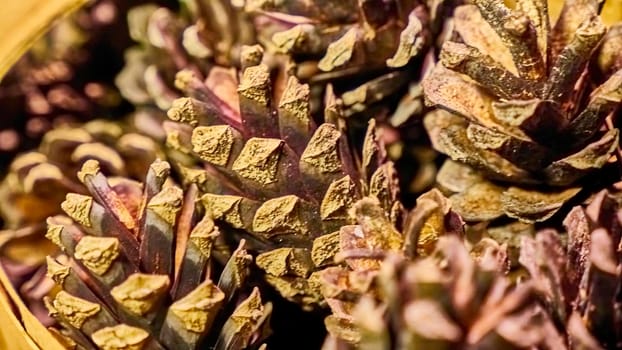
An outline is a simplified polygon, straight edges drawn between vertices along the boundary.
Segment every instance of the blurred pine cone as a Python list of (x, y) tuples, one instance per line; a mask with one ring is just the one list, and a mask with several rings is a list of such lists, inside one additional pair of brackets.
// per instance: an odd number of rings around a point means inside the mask
[(493, 349), (564, 349), (565, 345), (554, 324), (546, 312), (539, 304), (533, 283), (522, 283), (515, 285), (501, 273), (505, 270), (504, 248), (490, 241), (487, 248), (477, 260), (471, 257), (458, 237), (448, 236), (439, 239), (435, 250), (429, 257), (412, 262), (396, 255), (389, 255), (371, 282), (371, 287), (349, 311), (349, 321), (352, 326), (349, 333), (334, 333), (326, 341), (324, 349)]
[[(297, 52), (293, 41), (292, 53), (274, 45), (272, 37), (286, 36), (296, 31), (298, 21), (304, 26), (317, 26), (314, 40), (322, 41), (316, 49), (324, 53), (332, 40), (349, 31), (352, 46), (346, 55), (341, 55), (340, 69), (337, 75), (356, 80), (347, 82), (349, 92), (343, 95), (344, 112), (346, 116), (365, 108), (368, 103), (376, 102), (392, 94), (408, 82), (410, 74), (407, 70), (389, 71), (386, 61), (395, 53), (397, 61), (389, 67), (403, 67), (415, 56), (423, 56), (429, 47), (431, 25), (428, 20), (428, 12), (432, 11), (440, 16), (445, 6), (443, 1), (431, 4), (432, 10), (417, 1), (393, 2), (368, 2), (364, 4), (349, 1), (339, 13), (349, 10), (356, 11), (344, 18), (316, 18), (314, 13), (322, 4), (304, 4), (299, 1), (289, 2), (282, 8), (250, 1), (244, 7), (237, 2), (218, 1), (206, 2), (184, 2), (178, 14), (151, 4), (134, 8), (128, 14), (131, 36), (140, 44), (126, 51), (126, 66), (116, 80), (122, 94), (136, 105), (154, 103), (166, 110), (179, 93), (172, 84), (174, 74), (181, 69), (190, 69), (199, 75), (206, 73), (213, 67), (243, 67), (257, 63), (258, 49), (245, 46), (260, 43), (268, 58), (264, 63), (272, 66), (287, 61), (290, 70), (303, 82), (310, 77), (321, 82), (334, 79), (316, 74), (317, 68), (309, 69), (309, 64), (316, 67), (317, 61), (299, 61), (301, 52)], [(323, 86), (319, 89), (312, 89), (313, 110), (321, 113)], [(334, 43), (336, 47), (327, 51), (338, 56), (339, 43)], [(306, 46), (309, 40), (301, 37), (296, 42)], [(293, 56), (278, 55), (287, 52)], [(272, 9), (264, 12), (266, 5)], [(387, 52), (379, 54), (380, 49)]]
[[(164, 154), (156, 139), (164, 136), (157, 116), (149, 115), (150, 111), (142, 110), (134, 114), (132, 118), (126, 120), (127, 124), (99, 119), (83, 124), (62, 126), (46, 133), (38, 150), (20, 155), (12, 162), (9, 173), (1, 185), (3, 197), (7, 199), (1, 201), (3, 216), (7, 227), (14, 228), (29, 224), (43, 222), (47, 216), (59, 212), (58, 206), (68, 191), (83, 192), (75, 174), (86, 159), (96, 159), (100, 161), (105, 173), (114, 176), (126, 176), (139, 179), (141, 173), (145, 172), (151, 162), (157, 158), (163, 158)], [(53, 202), (53, 198), (62, 198)]]
[(616, 349), (622, 347), (622, 317), (619, 312), (620, 308), (619, 292), (622, 285), (620, 245), (622, 221), (620, 221), (622, 198), (619, 192), (610, 192), (603, 190), (592, 198), (591, 203), (585, 207), (574, 207), (564, 221), (568, 236), (561, 236), (553, 230), (544, 230), (538, 233), (535, 238), (523, 238), (521, 246), (520, 262), (529, 272), (546, 306), (556, 323), (566, 332), (568, 345), (574, 349)]
[(87, 121), (99, 117), (119, 116), (127, 112), (128, 107), (113, 86), (112, 76), (122, 67), (122, 52), (131, 42), (122, 21), (122, 14), (128, 6), (123, 1), (111, 0), (92, 1), (72, 15), (56, 24), (52, 30), (36, 42), (29, 52), (16, 63), (0, 85), (0, 106), (4, 112), (0, 124), (0, 171), (3, 172), (10, 161), (17, 153), (36, 147), (45, 132), (63, 123)]
[(39, 270), (47, 254), (54, 254), (58, 249), (44, 239), (46, 218), (61, 212), (60, 205), (68, 192), (86, 193), (86, 189), (79, 181), (75, 174), (86, 160), (93, 159), (100, 160), (102, 171), (111, 176), (121, 176), (138, 179), (146, 172), (151, 162), (158, 158), (164, 158), (164, 152), (156, 140), (164, 137), (157, 115), (153, 115), (151, 111), (142, 110), (137, 112), (125, 124), (104, 120), (95, 120), (82, 125), (67, 125), (51, 130), (46, 133), (38, 150), (19, 155), (11, 164), (9, 172), (0, 184), (0, 213), (4, 221), (4, 230), (0, 231), (0, 242), (2, 262), (16, 288), (20, 288), (24, 282), (32, 278), (23, 288), (22, 293), (25, 300), (33, 302), (33, 308), (41, 301), (40, 290), (36, 290), (36, 286), (43, 278), (44, 274), (32, 272)]
[(419, 74), (418, 67), (409, 64), (416, 57), (421, 58), (426, 54), (445, 14), (448, 1), (385, 0), (309, 1), (291, 1), (247, 0), (243, 9), (252, 15), (258, 34), (258, 39), (269, 53), (286, 54), (294, 65), (293, 69), (297, 78), (311, 85), (313, 92), (321, 92), (323, 84), (332, 81), (344, 106), (344, 114), (348, 116), (365, 111), (373, 104), (393, 95), (396, 91), (402, 91), (413, 75)]
[[(403, 230), (399, 231), (386, 215), (377, 198), (367, 197), (356, 202), (349, 213), (355, 225), (342, 226), (336, 238), (335, 246), (331, 252), (330, 259), (342, 264), (325, 268), (320, 275), (321, 291), (333, 313), (325, 319), (325, 323), (329, 333), (338, 338), (353, 342), (360, 340), (360, 332), (354, 330), (352, 311), (356, 303), (365, 294), (375, 295), (373, 282), (382, 268), (383, 260), (391, 255), (409, 259), (429, 256), (434, 250), (438, 241), (444, 236), (464, 237), (463, 222), (451, 209), (450, 202), (437, 190), (432, 190), (418, 197), (416, 207), (406, 215)], [(482, 245), (478, 245), (473, 251), (481, 250)]]
[[(68, 258), (48, 258), (48, 274), (62, 289), (52, 298), (46, 298), (46, 307), (63, 328), (56, 334), (64, 341), (86, 349), (194, 349), (208, 345), (216, 349), (238, 349), (257, 348), (268, 334), (268, 321), (271, 311), (271, 304), (263, 304), (257, 288), (250, 290), (245, 284), (253, 258), (243, 249), (244, 242), (231, 255), (219, 242), (219, 232), (209, 215), (201, 215), (197, 209), (197, 188), (191, 186), (185, 193), (168, 178), (170, 167), (167, 162), (157, 161), (150, 166), (143, 184), (126, 178), (107, 178), (100, 170), (102, 163), (88, 159), (77, 175), (88, 189), (89, 195), (70, 192), (61, 206), (71, 219), (61, 216), (48, 218), (47, 238), (61, 247)], [(217, 260), (225, 263), (217, 283), (212, 281)]]
[[(528, 222), (541, 221), (550, 217), (567, 201), (580, 191), (579, 178), (606, 165), (618, 145), (619, 133), (615, 128), (605, 129), (605, 119), (616, 111), (622, 99), (622, 69), (616, 72), (603, 84), (593, 90), (586, 66), (607, 32), (598, 15), (599, 1), (566, 1), (558, 22), (550, 29), (546, 1), (517, 1), (516, 9), (509, 9), (500, 1), (478, 1), (474, 4), (457, 7), (455, 14), (455, 40), (444, 43), (440, 63), (423, 83), (426, 97), (433, 104), (444, 109), (431, 112), (424, 121), (434, 147), (455, 161), (464, 163), (486, 178), (516, 185), (510, 187), (481, 180), (469, 182), (479, 175), (454, 163), (448, 164), (443, 187), (453, 192), (460, 192), (460, 206), (472, 208), (469, 212), (456, 209), (468, 220), (490, 220), (504, 214)], [(478, 208), (484, 208), (485, 214), (478, 213)]]

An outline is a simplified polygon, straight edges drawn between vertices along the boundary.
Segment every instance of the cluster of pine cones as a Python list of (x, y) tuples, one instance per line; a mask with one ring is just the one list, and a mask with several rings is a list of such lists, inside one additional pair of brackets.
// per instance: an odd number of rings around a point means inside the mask
[(107, 350), (248, 349), (622, 349), (622, 156), (619, 131), (622, 114), (622, 6), (619, 1), (577, 0), (187, 0), (158, 2), (95, 0), (43, 37), (0, 84), (0, 158), (4, 160), (0, 188), (0, 263), (32, 312), (67, 349)]

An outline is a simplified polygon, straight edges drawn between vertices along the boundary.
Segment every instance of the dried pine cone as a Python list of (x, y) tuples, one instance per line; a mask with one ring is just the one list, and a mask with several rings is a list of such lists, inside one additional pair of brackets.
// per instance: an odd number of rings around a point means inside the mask
[(325, 343), (324, 349), (348, 349), (352, 348), (389, 349), (565, 349), (564, 343), (550, 318), (540, 305), (532, 283), (513, 284), (501, 273), (505, 268), (503, 248), (491, 241), (477, 261), (471, 257), (458, 237), (447, 236), (439, 239), (436, 249), (429, 257), (411, 262), (392, 254), (382, 264), (380, 270), (371, 282), (372, 287), (356, 303), (349, 313), (349, 321), (353, 325), (349, 333), (333, 333)]
[[(125, 349), (130, 348), (153, 349), (193, 349), (208, 345), (218, 349), (244, 349), (257, 347), (268, 333), (267, 321), (271, 311), (271, 304), (263, 304), (257, 288), (251, 290), (245, 286), (252, 258), (243, 248), (244, 242), (228, 257), (219, 240), (219, 232), (209, 215), (200, 215), (196, 209), (197, 191), (195, 186), (184, 192), (168, 178), (170, 167), (166, 162), (156, 161), (149, 167), (144, 184), (125, 178), (113, 179), (102, 175), (99, 161), (87, 160), (78, 174), (90, 195), (70, 193), (61, 206), (71, 219), (60, 216), (49, 218), (46, 237), (59, 246), (70, 258), (62, 259), (48, 258), (48, 275), (63, 289), (52, 298), (46, 298), (46, 306), (62, 327), (58, 333), (60, 338), (86, 349)], [(213, 262), (226, 261), (217, 284), (212, 279)]]
[(335, 82), (346, 116), (364, 111), (371, 105), (401, 90), (413, 74), (418, 73), (413, 66), (403, 70), (413, 58), (423, 56), (430, 46), (432, 34), (437, 32), (437, 21), (444, 16), (445, 1), (427, 3), (416, 0), (385, 1), (381, 0), (313, 1), (290, 1), (248, 0), (243, 9), (253, 16), (259, 39), (269, 53), (287, 54), (295, 65), (292, 69), (300, 80), (311, 84), (315, 91), (315, 85), (331, 81)]
[[(376, 133), (372, 119), (364, 143), (362, 155), (352, 149), (344, 133), (335, 124), (325, 123), (316, 127), (309, 113), (309, 87), (290, 75), (276, 109), (273, 91), (280, 89), (283, 80), (272, 83), (267, 65), (256, 65), (245, 68), (239, 84), (234, 75), (221, 75), (221, 89), (215, 91), (212, 76), (205, 83), (188, 71), (179, 72), (177, 84), (189, 96), (176, 100), (167, 115), (178, 123), (164, 123), (168, 133), (167, 144), (178, 151), (193, 155), (203, 168), (180, 168), (186, 182), (196, 182), (203, 193), (202, 201), (229, 237), (246, 238), (250, 247), (262, 253), (257, 257), (257, 265), (267, 272), (266, 278), (282, 295), (307, 307), (320, 303), (322, 299), (315, 283), (316, 271), (333, 262), (326, 255), (333, 247), (337, 229), (349, 222), (348, 211), (356, 199), (370, 194), (380, 200), (384, 212), (396, 222), (400, 220), (402, 208), (397, 199), (399, 190), (392, 163), (385, 160), (386, 152)], [(329, 95), (325, 116), (337, 120), (340, 110), (334, 103), (334, 96)], [(237, 92), (229, 90), (237, 85)]]
[(587, 207), (574, 207), (564, 221), (568, 235), (565, 243), (554, 230), (544, 230), (538, 233), (535, 238), (523, 238), (520, 261), (530, 273), (535, 285), (542, 295), (548, 309), (552, 316), (566, 333), (568, 342), (573, 349), (612, 349), (622, 347), (622, 318), (620, 311), (619, 291), (622, 286), (620, 244), (622, 223), (620, 219), (621, 209), (621, 199), (619, 193), (613, 193), (603, 190), (595, 196)]
[[(163, 135), (163, 131), (152, 113), (144, 110), (135, 113), (133, 119), (129, 120), (134, 126), (103, 120), (95, 120), (85, 124), (60, 127), (46, 133), (38, 150), (20, 155), (11, 163), (9, 172), (0, 185), (0, 213), (4, 221), (4, 228), (0, 235), (2, 261), (14, 284), (18, 288), (44, 263), (46, 255), (55, 253), (57, 249), (43, 238), (45, 231), (45, 220), (48, 216), (61, 213), (60, 204), (68, 192), (86, 193), (86, 189), (75, 175), (84, 161), (88, 159), (96, 159), (100, 161), (102, 170), (109, 175), (139, 179), (147, 170), (153, 160), (164, 157), (163, 151), (156, 140)], [(45, 275), (36, 272), (30, 282), (23, 286), (22, 294), (25, 299), (33, 302), (33, 308), (41, 301), (39, 291), (33, 290)]]
[[(458, 169), (457, 164), (447, 164), (453, 168), (445, 172), (444, 187), (452, 187), (460, 193), (461, 206), (474, 209), (470, 211), (459, 211), (468, 220), (488, 220), (504, 214), (525, 221), (541, 221), (550, 217), (567, 201), (578, 193), (582, 187), (576, 182), (585, 175), (604, 166), (618, 146), (619, 132), (614, 128), (603, 130), (606, 117), (615, 112), (622, 100), (622, 69), (616, 72), (598, 88), (592, 90), (586, 66), (607, 31), (598, 15), (599, 1), (566, 1), (560, 17), (553, 28), (549, 28), (546, 1), (517, 1), (517, 9), (508, 9), (501, 0), (488, 1), (478, 0), (474, 4), (457, 7), (455, 14), (456, 41), (445, 42), (441, 54), (441, 62), (424, 82), (424, 91), (429, 102), (448, 111), (438, 110), (426, 116), (425, 123), (435, 148), (454, 160), (468, 165), (487, 178), (517, 185), (509, 188), (480, 179), (462, 189), (452, 184), (456, 182), (463, 184), (477, 176), (467, 168)], [(476, 208), (484, 208), (486, 215), (479, 214)]]

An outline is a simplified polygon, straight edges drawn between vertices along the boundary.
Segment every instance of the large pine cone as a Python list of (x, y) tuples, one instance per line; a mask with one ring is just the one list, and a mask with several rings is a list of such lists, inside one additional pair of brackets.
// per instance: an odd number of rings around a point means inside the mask
[[(197, 183), (204, 195), (201, 200), (230, 237), (245, 237), (251, 247), (263, 253), (257, 259), (258, 265), (267, 272), (267, 280), (287, 298), (308, 306), (323, 302), (314, 280), (314, 272), (332, 263), (331, 254), (339, 227), (350, 222), (348, 212), (357, 198), (370, 194), (380, 200), (384, 212), (396, 222), (401, 218), (401, 205), (397, 200), (399, 189), (393, 164), (386, 160), (386, 153), (372, 121), (365, 139), (362, 154), (355, 150), (340, 127), (328, 122), (316, 126), (309, 113), (309, 87), (290, 76), (273, 84), (266, 65), (247, 66), (238, 85), (236, 76), (211, 69), (221, 79), (219, 88), (211, 74), (205, 83), (187, 71), (178, 73), (178, 85), (190, 96), (176, 100), (168, 113), (170, 118), (177, 121), (164, 124), (168, 134), (167, 144), (175, 150), (193, 155), (203, 169), (179, 168), (187, 182)], [(333, 95), (329, 95), (325, 117), (336, 121), (340, 111)], [(274, 92), (284, 89), (276, 108)], [(226, 82), (238, 90), (227, 90)]]

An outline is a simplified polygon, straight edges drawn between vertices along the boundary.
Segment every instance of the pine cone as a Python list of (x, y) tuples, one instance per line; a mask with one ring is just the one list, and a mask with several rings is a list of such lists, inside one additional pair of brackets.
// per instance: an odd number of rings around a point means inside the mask
[[(328, 331), (338, 338), (355, 343), (359, 341), (361, 334), (355, 328), (352, 311), (360, 298), (366, 295), (373, 296), (378, 294), (374, 281), (383, 266), (383, 260), (388, 256), (398, 256), (402, 259), (412, 259), (426, 257), (433, 253), (439, 240), (446, 236), (464, 237), (464, 223), (458, 215), (452, 211), (450, 202), (437, 190), (432, 190), (420, 196), (414, 209), (407, 214), (402, 232), (398, 231), (384, 213), (377, 199), (373, 198), (364, 198), (356, 203), (350, 213), (358, 224), (343, 226), (340, 230), (337, 245), (333, 259), (345, 263), (340, 266), (329, 267), (320, 273), (322, 292), (333, 312), (325, 321)], [(479, 257), (487, 255), (491, 248), (498, 248), (498, 244), (486, 237), (471, 245), (471, 254)], [(498, 257), (499, 264), (507, 265), (507, 257), (504, 249)]]
[(413, 74), (418, 74), (415, 67), (407, 67), (414, 57), (423, 57), (431, 45), (432, 36), (437, 30), (439, 19), (443, 17), (447, 4), (443, 1), (431, 4), (431, 9), (422, 1), (413, 0), (399, 1), (366, 0), (328, 1), (288, 1), (255, 0), (246, 2), (245, 10), (252, 15), (258, 32), (258, 39), (268, 51), (288, 55), (295, 64), (294, 73), (301, 81), (311, 84), (313, 90), (327, 82), (334, 82), (336, 90), (344, 105), (344, 112), (346, 116), (365, 111), (369, 106), (401, 90)]
[[(193, 349), (210, 344), (218, 349), (244, 349), (258, 346), (267, 334), (267, 322), (272, 305), (262, 303), (258, 289), (248, 290), (244, 285), (253, 258), (243, 249), (244, 242), (228, 257), (219, 240), (219, 232), (209, 215), (200, 215), (196, 209), (197, 191), (195, 186), (184, 192), (167, 178), (171, 167), (166, 162), (156, 161), (149, 167), (144, 184), (125, 178), (115, 180), (102, 175), (99, 161), (87, 160), (78, 175), (89, 191), (89, 195), (70, 193), (61, 206), (71, 219), (60, 216), (48, 218), (47, 237), (61, 248), (70, 257), (64, 260), (48, 257), (48, 275), (63, 289), (52, 298), (46, 298), (46, 306), (63, 328), (59, 333), (84, 348), (119, 349), (135, 348), (164, 349)], [(218, 283), (211, 281), (211, 265), (220, 259), (225, 263)]]
[[(0, 185), (0, 213), (4, 221), (4, 230), (0, 232), (2, 262), (17, 289), (21, 288), (24, 299), (32, 302), (31, 306), (38, 309), (42, 292), (50, 285), (43, 282), (44, 276), (42, 272), (33, 275), (33, 271), (40, 270), (47, 254), (56, 254), (57, 249), (44, 238), (46, 217), (61, 213), (60, 204), (68, 192), (86, 193), (86, 189), (75, 175), (84, 161), (91, 159), (100, 160), (102, 171), (112, 176), (123, 176), (138, 179), (145, 173), (152, 161), (164, 157), (164, 153), (156, 140), (159, 133), (162, 138), (163, 131), (149, 111), (144, 110), (135, 113), (129, 125), (103, 120), (95, 120), (83, 125), (66, 126), (54, 129), (46, 133), (38, 150), (20, 155), (10, 164), (10, 171)], [(141, 127), (132, 127), (131, 123)], [(37, 290), (39, 283), (42, 289)]]
[(613, 349), (622, 347), (622, 317), (619, 312), (621, 306), (618, 295), (622, 281), (621, 274), (622, 268), (619, 249), (622, 224), (619, 218), (622, 212), (620, 208), (621, 200), (620, 195), (603, 190), (595, 196), (587, 207), (574, 207), (563, 222), (568, 232), (567, 243), (561, 240), (559, 235), (553, 230), (544, 230), (538, 233), (535, 238), (523, 238), (520, 262), (528, 270), (548, 309), (554, 320), (564, 329), (568, 344), (575, 349)]
[(463, 349), (565, 349), (563, 340), (545, 311), (538, 303), (533, 283), (512, 284), (501, 272), (505, 269), (503, 248), (491, 241), (478, 262), (471, 257), (458, 237), (452, 235), (440, 238), (433, 254), (423, 259), (410, 262), (399, 256), (391, 255), (385, 260), (372, 282), (372, 288), (353, 307), (349, 317), (341, 320), (352, 325), (349, 339), (343, 337), (344, 333), (333, 333), (326, 341), (324, 349)]
[[(178, 74), (177, 84), (189, 96), (175, 101), (167, 115), (178, 123), (165, 123), (168, 134), (167, 144), (174, 149), (193, 155), (203, 168), (181, 168), (185, 181), (197, 183), (203, 194), (202, 200), (228, 237), (246, 238), (251, 248), (260, 252), (256, 264), (267, 272), (266, 279), (285, 297), (308, 307), (322, 302), (315, 281), (317, 271), (324, 266), (332, 264), (331, 255), (339, 228), (349, 222), (348, 211), (355, 201), (365, 195), (372, 195), (380, 200), (383, 211), (396, 222), (400, 220), (402, 208), (397, 199), (399, 190), (392, 163), (385, 160), (386, 153), (371, 121), (364, 143), (362, 156), (352, 149), (344, 133), (335, 124), (327, 123), (316, 126), (309, 113), (309, 88), (292, 76), (288, 78), (277, 107), (272, 91), (282, 89), (283, 80), (272, 83), (268, 69), (264, 64), (245, 68), (238, 86), (236, 75), (221, 75), (221, 90), (216, 90), (212, 75), (204, 83), (186, 70)], [(339, 108), (334, 103), (334, 96), (328, 95), (327, 119), (338, 120)], [(237, 91), (224, 91), (228, 86), (237, 87)], [(227, 96), (225, 101), (218, 96)]]
[[(464, 5), (455, 10), (455, 32), (460, 41), (449, 41), (442, 46), (441, 62), (424, 82), (424, 91), (430, 102), (450, 112), (438, 110), (427, 116), (425, 122), (435, 148), (454, 160), (468, 165), (487, 178), (517, 185), (509, 188), (488, 182), (468, 186), (461, 195), (466, 205), (487, 207), (487, 220), (504, 214), (525, 221), (541, 221), (550, 217), (582, 188), (577, 181), (585, 175), (604, 166), (618, 145), (619, 133), (614, 127), (603, 132), (605, 118), (616, 111), (622, 99), (622, 69), (618, 71), (596, 89), (592, 90), (586, 66), (607, 31), (598, 15), (598, 1), (566, 1), (560, 17), (553, 28), (549, 28), (546, 1), (517, 1), (517, 10), (508, 9), (501, 0), (477, 1), (473, 5)], [(447, 171), (449, 187), (453, 178), (466, 176), (468, 169)], [(481, 220), (473, 215), (465, 214), (466, 220)], [(541, 192), (537, 184), (548, 185)]]

